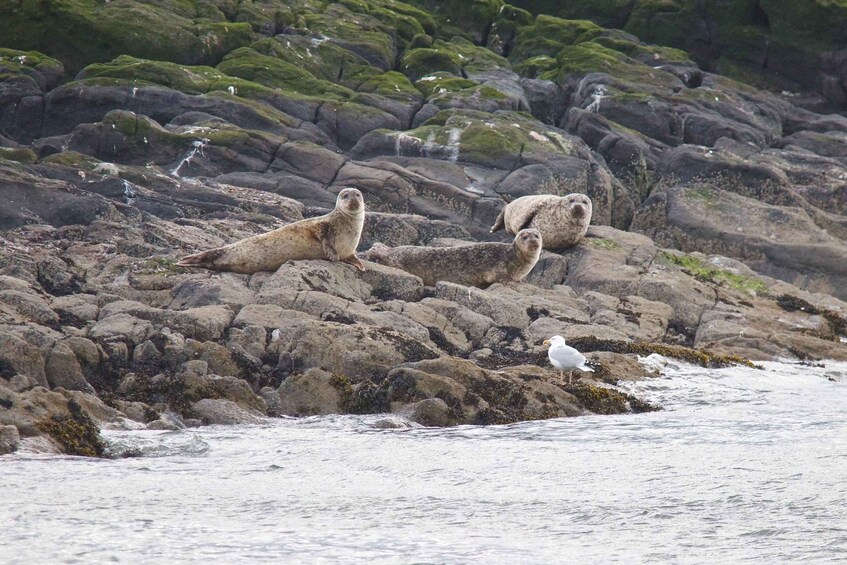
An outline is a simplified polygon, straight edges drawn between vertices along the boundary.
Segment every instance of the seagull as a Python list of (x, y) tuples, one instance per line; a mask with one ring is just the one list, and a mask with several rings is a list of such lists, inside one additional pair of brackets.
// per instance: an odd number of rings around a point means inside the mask
[[(575, 349), (566, 345), (565, 340), (562, 336), (556, 335), (542, 343), (550, 346), (548, 350), (548, 357), (552, 365), (560, 371), (560, 375), (563, 377), (563, 371), (573, 369), (578, 369), (585, 372), (595, 372), (592, 368), (586, 365), (586, 360), (585, 356)], [(569, 372), (568, 384), (571, 384), (571, 376)]]

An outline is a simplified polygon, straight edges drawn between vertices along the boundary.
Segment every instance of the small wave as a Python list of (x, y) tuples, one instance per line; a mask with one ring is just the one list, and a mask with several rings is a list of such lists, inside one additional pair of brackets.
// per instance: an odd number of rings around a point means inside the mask
[(107, 456), (116, 458), (141, 457), (197, 456), (208, 452), (210, 445), (198, 434), (192, 431), (178, 430), (165, 432), (152, 431), (148, 432), (121, 433), (113, 432), (104, 434), (104, 438), (107, 444), (106, 452)]

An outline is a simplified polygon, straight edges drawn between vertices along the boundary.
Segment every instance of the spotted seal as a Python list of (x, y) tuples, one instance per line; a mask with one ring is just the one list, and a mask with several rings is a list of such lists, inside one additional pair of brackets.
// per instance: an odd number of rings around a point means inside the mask
[(590, 223), (592, 212), (592, 202), (586, 194), (573, 193), (562, 197), (551, 195), (533, 195), (521, 197), (507, 204), (501, 212), (491, 229), (492, 233), (504, 227), (507, 233), (514, 234), (525, 228), (535, 228), (541, 233), (545, 249), (557, 250), (576, 245), (584, 236)]
[(214, 270), (250, 274), (262, 271), (276, 271), (285, 261), (307, 259), (323, 259), (346, 262), (363, 271), (365, 268), (356, 256), (355, 251), (359, 243), (364, 223), (365, 209), (363, 197), (360, 191), (354, 188), (345, 188), (338, 194), (335, 209), (328, 214), (295, 222), (269, 232), (243, 239), (228, 245), (184, 257), (176, 265), (184, 267), (196, 267)]
[(432, 286), (438, 281), (448, 281), (470, 286), (482, 287), (498, 282), (502, 283), (519, 282), (530, 272), (538, 260), (542, 247), (542, 236), (536, 229), (520, 230), (511, 244), (491, 242), (477, 243), (447, 247), (400, 246), (392, 248), (378, 242), (362, 256), (368, 260), (401, 269), (420, 277), (425, 285)]

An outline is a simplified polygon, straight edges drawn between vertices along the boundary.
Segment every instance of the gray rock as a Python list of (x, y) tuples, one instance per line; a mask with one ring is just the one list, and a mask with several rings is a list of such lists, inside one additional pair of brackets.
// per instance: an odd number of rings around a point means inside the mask
[(0, 364), (5, 372), (11, 369), (10, 377), (17, 373), (31, 378), (40, 386), (49, 387), (45, 372), (45, 360), (39, 348), (9, 333), (0, 333)]
[(51, 309), (56, 312), (62, 325), (70, 325), (76, 327), (83, 327), (88, 323), (96, 320), (99, 312), (95, 295), (85, 294), (72, 294), (74, 295), (62, 296), (53, 299), (50, 304)]
[(254, 325), (247, 325), (242, 329), (232, 327), (229, 331), (227, 345), (230, 348), (238, 347), (246, 354), (261, 360), (265, 353), (268, 340), (268, 333), (265, 327)]
[(59, 316), (51, 309), (46, 301), (39, 297), (33, 294), (14, 290), (2, 290), (0, 293), (0, 306), (5, 305), (12, 308), (21, 316), (22, 320), (29, 320), (41, 325), (52, 327), (57, 327), (59, 322)]
[(88, 337), (94, 340), (103, 342), (118, 339), (126, 340), (132, 346), (138, 345), (148, 339), (154, 332), (153, 326), (149, 321), (141, 319), (127, 313), (104, 314), (105, 309), (100, 318), (89, 331)]
[(191, 408), (194, 413), (201, 419), (204, 424), (217, 425), (255, 424), (262, 422), (262, 414), (256, 411), (248, 410), (237, 404), (231, 401), (223, 399), (203, 399), (194, 403)]
[(45, 366), (45, 376), (51, 388), (59, 388), (94, 393), (94, 390), (85, 378), (80, 364), (72, 348), (64, 342), (58, 342), (47, 356)]
[(489, 289), (483, 290), (467, 287), (453, 283), (441, 281), (436, 284), (436, 298), (458, 303), (477, 313), (492, 319), (496, 325), (524, 328), (530, 323), (530, 319), (525, 309), (517, 305), (512, 301), (499, 295), (502, 285), (493, 285)]
[(339, 380), (337, 376), (317, 368), (313, 368), (301, 373), (289, 376), (276, 391), (279, 398), (277, 410), (280, 415), (301, 416), (331, 414), (341, 412), (342, 393), (343, 381)]
[(222, 305), (237, 309), (252, 302), (255, 296), (255, 292), (247, 288), (245, 277), (233, 274), (220, 274), (206, 280), (184, 280), (172, 289), (173, 299), (168, 307), (172, 309), (182, 310), (215, 305)]
[(304, 320), (313, 319), (313, 316), (296, 310), (283, 308), (274, 304), (249, 304), (242, 308), (233, 320), (232, 325), (236, 327), (256, 326), (271, 330), (275, 329), (286, 323), (297, 320)]
[(437, 350), (428, 340), (415, 339), (391, 329), (360, 324), (349, 325), (333, 322), (298, 322), (280, 329), (279, 337), (269, 345), (268, 351), (279, 355), (277, 371), (283, 374), (295, 374), (311, 368), (320, 368), (337, 375), (343, 375), (355, 380), (368, 376), (378, 378), (400, 363), (439, 356)]
[(13, 453), (18, 449), (20, 442), (20, 438), (17, 427), (10, 425), (2, 425), (0, 428), (0, 455), (4, 455)]
[(207, 363), (209, 372), (219, 375), (243, 377), (243, 370), (234, 359), (230, 350), (223, 346), (211, 341), (201, 342), (191, 339), (187, 339), (185, 343), (185, 353), (189, 359), (205, 361)]
[(448, 427), (457, 425), (459, 422), (446, 403), (441, 398), (428, 398), (406, 406), (398, 413), (402, 416), (407, 419), (427, 427)]
[(264, 400), (267, 407), (267, 415), (273, 417), (278, 417), (283, 415), (280, 411), (280, 397), (277, 391), (271, 387), (263, 387), (259, 392), (259, 396)]
[(81, 287), (81, 281), (79, 277), (64, 261), (57, 257), (47, 257), (37, 262), (38, 278), (39, 282), (45, 291), (55, 296), (65, 296), (79, 291)]

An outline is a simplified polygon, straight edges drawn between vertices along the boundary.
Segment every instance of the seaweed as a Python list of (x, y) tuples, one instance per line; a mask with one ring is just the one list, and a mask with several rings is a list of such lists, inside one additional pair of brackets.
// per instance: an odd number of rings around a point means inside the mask
[(50, 418), (39, 423), (38, 428), (56, 441), (66, 454), (93, 457), (102, 457), (105, 449), (105, 445), (99, 433), (99, 429), (85, 410), (72, 398), (68, 403), (69, 415), (55, 415)]
[(627, 342), (619, 340), (599, 339), (593, 336), (582, 337), (569, 339), (568, 344), (582, 352), (603, 351), (608, 351), (616, 353), (647, 355), (655, 353), (668, 357), (678, 359), (709, 368), (718, 368), (736, 365), (741, 365), (749, 367), (757, 367), (748, 359), (739, 356), (714, 353), (682, 346), (678, 346), (654, 343)]

